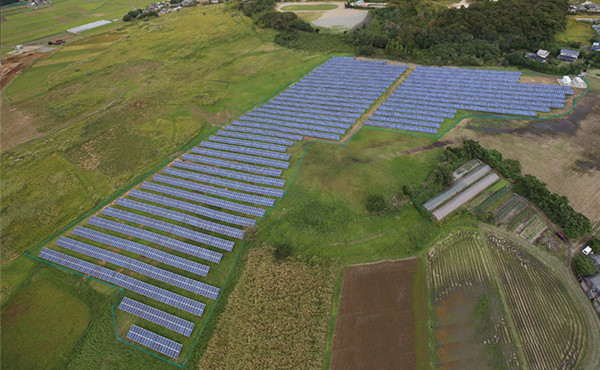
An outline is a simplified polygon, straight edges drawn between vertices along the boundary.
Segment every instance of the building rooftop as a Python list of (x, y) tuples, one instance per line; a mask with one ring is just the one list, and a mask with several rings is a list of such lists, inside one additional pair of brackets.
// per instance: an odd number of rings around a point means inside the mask
[(561, 55), (566, 55), (574, 57), (578, 57), (580, 53), (579, 51), (571, 50), (572, 49), (568, 49), (563, 48), (560, 52)]

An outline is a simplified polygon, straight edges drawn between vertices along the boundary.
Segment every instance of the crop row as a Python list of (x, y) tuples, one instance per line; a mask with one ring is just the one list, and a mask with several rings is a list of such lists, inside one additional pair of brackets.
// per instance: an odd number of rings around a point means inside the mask
[(499, 281), (505, 294), (508, 307), (510, 308), (517, 332), (522, 344), (525, 357), (531, 369), (561, 369), (574, 368), (583, 352), (586, 332), (581, 315), (572, 300), (564, 284), (544, 265), (505, 239), (495, 235), (489, 235), (487, 239), (499, 277)]

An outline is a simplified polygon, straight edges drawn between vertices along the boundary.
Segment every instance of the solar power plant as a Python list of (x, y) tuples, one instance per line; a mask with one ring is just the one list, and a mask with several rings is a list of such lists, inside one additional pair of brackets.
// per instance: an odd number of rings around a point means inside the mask
[(195, 162), (222, 167), (229, 168), (237, 170), (265, 175), (278, 177), (282, 175), (282, 170), (257, 166), (253, 165), (239, 163), (220, 159), (201, 156), (190, 154), (183, 154), (182, 159)]
[(353, 123), (356, 119), (360, 118), (360, 114), (343, 111), (320, 109), (318, 107), (306, 108), (295, 107), (277, 103), (267, 103), (255, 108), (251, 112), (261, 112), (273, 114), (281, 114), (283, 113), (292, 116), (310, 118), (328, 121), (336, 121), (348, 123)]
[(181, 201), (147, 192), (136, 190), (135, 189), (130, 191), (128, 195), (132, 197), (149, 201), (167, 206), (184, 210), (222, 221), (246, 227), (251, 227), (255, 225), (256, 221), (253, 219), (229, 214), (224, 212), (216, 211), (212, 209)]
[(369, 105), (366, 105), (362, 108), (357, 108), (356, 104), (350, 103), (338, 103), (334, 105), (330, 104), (321, 100), (308, 101), (304, 99), (276, 97), (270, 100), (276, 103), (280, 106), (286, 106), (303, 109), (307, 104), (321, 109), (326, 108), (333, 112), (338, 111), (343, 111), (351, 113), (356, 113), (361, 114), (365, 112)]
[(550, 112), (552, 108), (564, 108), (566, 95), (574, 93), (571, 88), (564, 86), (520, 83), (521, 72), (493, 71), (435, 67), (417, 67), (401, 84), (367, 121), (367, 125), (417, 132), (436, 134), (441, 123), (448, 118), (454, 118), (458, 109), (462, 109), (492, 113), (535, 117), (540, 112)]
[[(340, 140), (340, 135), (301, 129), (289, 127), (285, 127), (268, 124), (264, 124), (251, 122), (241, 121), (233, 121), (231, 125), (238, 126), (244, 126), (250, 128), (254, 128), (264, 130), (264, 129), (271, 130), (275, 130), (297, 134), (300, 134), (305, 136), (314, 137), (333, 140)], [(252, 130), (249, 131), (252, 132)]]
[(91, 225), (97, 226), (105, 229), (131, 236), (187, 254), (193, 256), (212, 262), (219, 263), (222, 258), (222, 254), (218, 252), (213, 251), (191, 244), (174, 239), (160, 234), (136, 227), (127, 225), (117, 222), (94, 216), (87, 222)]
[(130, 270), (160, 281), (176, 286), (189, 291), (212, 299), (216, 299), (219, 289), (210, 285), (197, 281), (175, 273), (141, 262), (131, 258), (77, 241), (62, 236), (55, 244), (66, 249), (98, 259)]
[(44, 247), (37, 257), (42, 258), (54, 263), (108, 282), (120, 287), (137, 293), (147, 297), (172, 306), (193, 314), (197, 316), (201, 316), (205, 308), (205, 304), (141, 281), (109, 269), (76, 258)]
[(90, 229), (81, 226), (77, 226), (72, 233), (76, 235), (117, 248), (125, 250), (154, 260), (201, 276), (206, 276), (209, 270), (208, 266), (149, 247), (145, 245)]
[(206, 175), (196, 173), (172, 168), (165, 168), (162, 172), (169, 175), (181, 177), (198, 181), (235, 189), (258, 194), (279, 197), (283, 195), (283, 190), (279, 189), (275, 189), (263, 186), (253, 185)]
[(121, 210), (109, 207), (106, 207), (101, 213), (105, 215), (110, 216), (134, 223), (146, 226), (170, 233), (192, 240), (225, 250), (230, 251), (233, 249), (234, 242), (209, 235), (175, 225), (167, 222), (156, 220), (152, 218)]
[(262, 176), (249, 174), (228, 170), (208, 166), (176, 160), (171, 166), (192, 170), (194, 171), (208, 173), (224, 177), (228, 177), (250, 182), (281, 187), (285, 186), (285, 180)]
[(133, 324), (125, 338), (152, 349), (158, 352), (174, 359), (178, 357), (182, 347), (182, 344), (176, 342), (135, 325)]
[(245, 231), (228, 226), (223, 225), (202, 219), (179, 212), (170, 210), (163, 208), (125, 198), (121, 198), (117, 200), (116, 205), (151, 214), (152, 215), (176, 221), (209, 231), (221, 234), (240, 239), (243, 239), (244, 232)]
[(283, 145), (290, 146), (294, 144), (294, 140), (282, 139), (277, 137), (273, 137), (261, 135), (249, 134), (240, 133), (224, 130), (219, 130), (216, 135), (242, 139), (252, 140)]
[(288, 147), (281, 145), (265, 143), (254, 141), (243, 140), (226, 137), (218, 136), (213, 135), (208, 138), (210, 141), (240, 146), (245, 147), (249, 147), (263, 149), (272, 150), (280, 152), (286, 152)]
[(260, 157), (248, 155), (240, 154), (236, 154), (224, 151), (194, 147), (192, 149), (192, 153), (204, 155), (214, 157), (227, 159), (257, 164), (279, 168), (287, 169), (289, 167), (289, 163), (280, 160), (268, 159)]
[[(246, 205), (224, 200), (188, 191), (148, 182), (143, 182), (140, 188), (174, 196), (180, 198), (187, 199), (201, 203), (249, 215), (260, 217), (264, 216), (265, 210), (261, 208)], [(162, 176), (166, 183), (170, 182), (170, 178)], [(174, 180), (172, 185), (179, 186), (177, 182), (181, 180)], [(160, 181), (162, 179), (153, 179), (156, 181)]]
[[(247, 115), (239, 117), (239, 121), (249, 121), (261, 123), (271, 124), (290, 127), (308, 130), (326, 132), (330, 133), (345, 134), (345, 128), (340, 128), (325, 126), (327, 124), (322, 122), (316, 123), (314, 121), (306, 119), (299, 119), (307, 122), (303, 123), (300, 123), (282, 120), (275, 118), (271, 118), (263, 117), (268, 115), (264, 114), (260, 114), (263, 116), (259, 117)], [(351, 127), (348, 124), (346, 128)]]
[[(329, 128), (347, 129), (351, 127), (351, 123), (355, 123), (356, 119), (351, 119), (343, 117), (331, 116), (324, 117), (323, 115), (311, 114), (307, 114), (291, 111), (293, 112), (289, 112), (278, 110), (256, 110), (247, 112), (245, 116), (239, 118), (242, 120), (246, 120), (262, 122), (264, 118), (272, 121), (263, 121), (267, 123), (272, 123), (273, 120), (277, 121), (277, 120), (296, 124), (296, 123), (309, 125), (324, 126), (319, 130), (326, 132), (331, 132), (324, 130), (324, 127)], [(342, 123), (349, 121), (350, 123)]]
[(220, 197), (227, 198), (249, 203), (267, 206), (273, 206), (275, 199), (241, 193), (201, 184), (185, 180), (181, 180), (174, 178), (161, 175), (154, 175), (153, 180), (155, 181), (162, 182), (177, 186), (184, 187), (189, 189), (211, 194), (216, 195)]
[(192, 333), (194, 327), (194, 323), (150, 306), (127, 297), (124, 297), (118, 307), (119, 309), (156, 324), (186, 336), (189, 337)]

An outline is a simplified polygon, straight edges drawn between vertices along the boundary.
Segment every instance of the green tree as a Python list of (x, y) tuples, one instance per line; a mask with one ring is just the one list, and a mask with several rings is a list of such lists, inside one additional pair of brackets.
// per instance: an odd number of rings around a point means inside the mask
[(592, 275), (597, 274), (598, 270), (593, 262), (589, 257), (579, 254), (574, 258), (573, 263), (573, 270), (583, 277)]
[(367, 211), (372, 212), (380, 212), (385, 210), (386, 208), (386, 203), (384, 197), (380, 195), (372, 195), (367, 198), (366, 207)]

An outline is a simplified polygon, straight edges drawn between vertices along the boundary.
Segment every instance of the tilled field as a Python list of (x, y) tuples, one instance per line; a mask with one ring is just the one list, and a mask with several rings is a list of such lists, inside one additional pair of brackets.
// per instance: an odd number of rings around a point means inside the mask
[(339, 311), (335, 328), (331, 366), (334, 369), (414, 369), (416, 365), (416, 352), (414, 340), (415, 326), (413, 307), (413, 275), (418, 263), (417, 259), (397, 261), (347, 267), (344, 274)]

